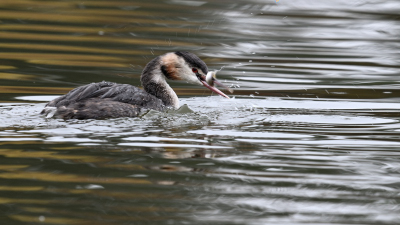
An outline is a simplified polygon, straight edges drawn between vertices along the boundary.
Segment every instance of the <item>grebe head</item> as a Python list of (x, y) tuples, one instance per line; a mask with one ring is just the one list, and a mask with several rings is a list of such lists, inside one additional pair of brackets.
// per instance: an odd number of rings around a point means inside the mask
[(230, 98), (218, 89), (210, 85), (206, 81), (206, 76), (208, 72), (207, 66), (199, 57), (192, 53), (188, 52), (182, 52), (178, 51), (173, 53), (168, 53), (162, 56), (161, 57), (161, 68), (162, 72), (168, 79), (185, 81), (193, 84), (202, 85), (206, 87), (212, 91), (224, 97)]

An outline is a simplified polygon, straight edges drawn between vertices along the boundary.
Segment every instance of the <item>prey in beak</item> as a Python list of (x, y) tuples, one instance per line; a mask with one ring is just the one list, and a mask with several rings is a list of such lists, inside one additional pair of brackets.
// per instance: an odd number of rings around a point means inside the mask
[(215, 87), (214, 88), (214, 84), (216, 84), (219, 86), (223, 87), (229, 91), (231, 93), (234, 91), (216, 79), (216, 72), (209, 72), (208, 71), (207, 76), (202, 75), (198, 73), (196, 73), (196, 75), (200, 82), (206, 87), (212, 91), (224, 97), (229, 99), (229, 96), (226, 95), (221, 91)]
[(217, 71), (211, 71), (213, 72), (208, 72), (206, 76), (206, 81), (210, 86), (214, 86), (214, 83), (221, 87), (225, 88), (227, 90), (231, 93), (233, 93), (233, 90), (225, 85), (221, 83), (221, 82), (216, 79), (216, 75)]

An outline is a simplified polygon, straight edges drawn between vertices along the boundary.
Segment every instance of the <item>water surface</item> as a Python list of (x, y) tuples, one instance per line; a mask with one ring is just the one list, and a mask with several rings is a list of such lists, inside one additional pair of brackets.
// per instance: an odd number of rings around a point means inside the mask
[[(400, 5), (398, 1), (366, 0), (354, 1), (266, 0), (230, 1), (45, 1), (22, 0), (0, 2), (0, 217), (4, 224), (351, 224), (397, 224), (400, 219), (400, 125), (399, 121), (400, 29)], [(86, 121), (49, 119), (39, 115), (46, 102), (80, 85), (104, 80), (140, 86), (140, 73), (147, 62), (158, 55), (177, 50), (193, 51), (205, 61), (210, 69), (219, 69), (218, 78), (233, 89), (232, 100), (216, 96), (207, 89), (183, 83), (171, 83), (180, 98), (182, 107), (180, 111), (163, 113), (152, 111), (141, 117)]]

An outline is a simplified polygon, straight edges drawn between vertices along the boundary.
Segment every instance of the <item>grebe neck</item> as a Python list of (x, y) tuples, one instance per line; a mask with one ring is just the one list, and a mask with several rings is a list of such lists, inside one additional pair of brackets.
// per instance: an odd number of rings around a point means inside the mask
[(165, 106), (172, 107), (176, 109), (179, 108), (179, 100), (176, 94), (166, 81), (165, 75), (163, 73), (161, 69), (160, 58), (159, 56), (148, 63), (144, 69), (141, 76), (141, 80), (144, 90), (148, 93), (155, 96), (160, 99), (161, 99)]

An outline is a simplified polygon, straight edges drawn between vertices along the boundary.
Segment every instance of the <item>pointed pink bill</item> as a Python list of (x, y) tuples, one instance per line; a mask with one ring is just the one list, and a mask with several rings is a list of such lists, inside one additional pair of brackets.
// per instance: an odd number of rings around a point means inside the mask
[(230, 99), (230, 98), (218, 89), (214, 87), (209, 85), (206, 81), (202, 80), (200, 80), (203, 85), (212, 91), (226, 98)]
[(231, 93), (233, 93), (233, 90), (225, 85), (221, 83), (221, 82), (214, 78), (213, 77), (213, 82), (217, 84), (219, 86), (224, 88), (230, 92)]

